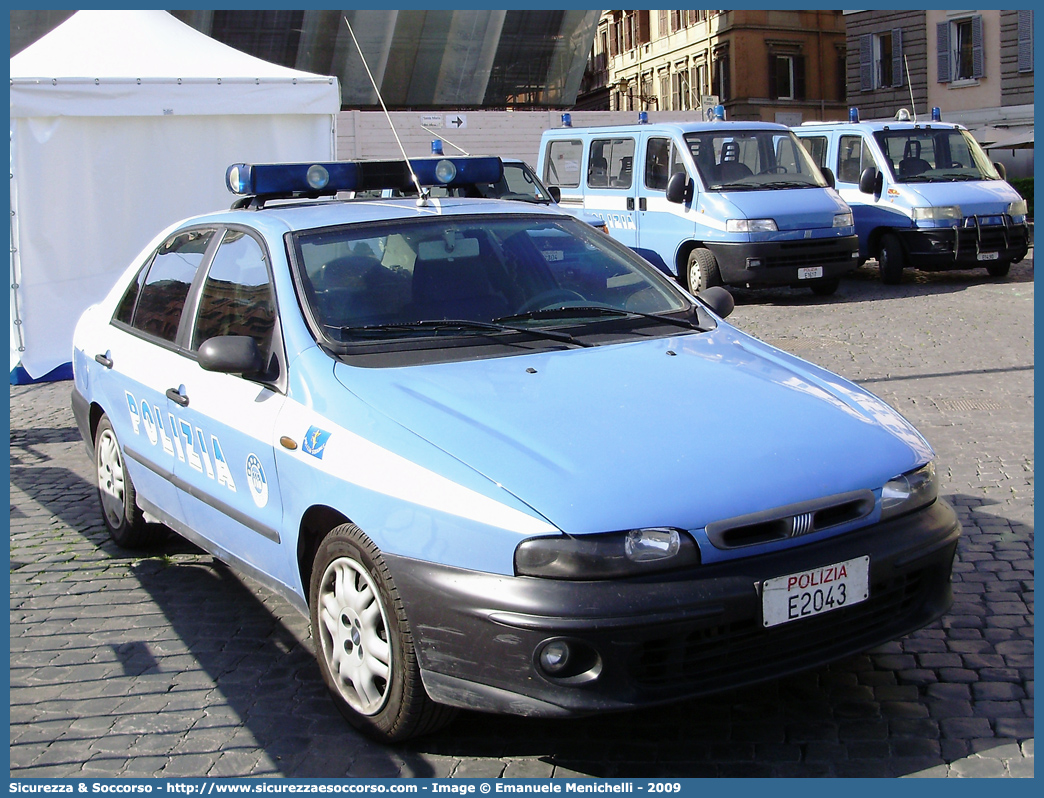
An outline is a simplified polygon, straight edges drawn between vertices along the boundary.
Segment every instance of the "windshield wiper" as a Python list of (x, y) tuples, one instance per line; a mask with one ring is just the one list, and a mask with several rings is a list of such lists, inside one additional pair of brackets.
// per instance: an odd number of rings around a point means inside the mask
[(728, 183), (715, 183), (708, 186), (712, 190), (756, 190), (762, 187), (754, 184), (743, 182), (732, 182)]
[(350, 326), (326, 326), (348, 336), (376, 337), (383, 333), (407, 331), (408, 332), (429, 330), (434, 331), (458, 331), (469, 330), (522, 333), (583, 347), (589, 347), (593, 345), (579, 340), (573, 336), (564, 332), (504, 324), (497, 320), (492, 322), (458, 319), (433, 319), (407, 322)]
[(626, 310), (605, 306), (562, 306), (529, 311), (496, 319), (495, 322), (516, 321), (545, 318), (577, 318), (607, 316), (618, 317), (637, 317), (650, 319), (659, 322), (701, 332), (705, 332), (709, 329), (687, 320), (630, 310)]
[(764, 187), (769, 189), (782, 188), (820, 188), (816, 184), (803, 181), (772, 181), (774, 182), (764, 184)]

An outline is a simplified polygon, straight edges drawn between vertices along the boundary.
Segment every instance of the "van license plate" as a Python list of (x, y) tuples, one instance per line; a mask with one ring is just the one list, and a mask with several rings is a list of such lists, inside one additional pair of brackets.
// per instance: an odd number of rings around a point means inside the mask
[(823, 277), (823, 267), (803, 267), (798, 269), (798, 280), (810, 279), (814, 279)]
[(980, 261), (996, 260), (1000, 257), (998, 252), (982, 252), (977, 254), (977, 259)]
[(862, 602), (869, 597), (869, 556), (865, 556), (838, 563), (766, 580), (762, 588), (763, 610), (763, 626), (769, 627), (820, 614)]

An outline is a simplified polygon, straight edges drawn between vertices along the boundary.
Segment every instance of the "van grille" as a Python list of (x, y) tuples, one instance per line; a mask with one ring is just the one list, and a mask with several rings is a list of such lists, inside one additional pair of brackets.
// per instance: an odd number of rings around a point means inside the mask
[(761, 259), (763, 267), (772, 268), (788, 268), (835, 264), (839, 263), (847, 264), (853, 261), (851, 246), (847, 244), (841, 245), (836, 239), (791, 241), (780, 242), (779, 251)]

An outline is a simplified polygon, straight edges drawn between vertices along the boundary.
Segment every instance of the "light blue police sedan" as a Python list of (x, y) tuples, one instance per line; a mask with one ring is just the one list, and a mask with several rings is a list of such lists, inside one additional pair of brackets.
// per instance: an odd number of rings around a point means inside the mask
[[(733, 303), (720, 287), (694, 298), (611, 238), (556, 209), (492, 200), (432, 197), (426, 187), (497, 181), (500, 159), (434, 158), (406, 161), (232, 166), (225, 177), (236, 198), (231, 210), (188, 219), (159, 234), (102, 302), (86, 310), (75, 331), (73, 409), (96, 466), (102, 515), (116, 543), (130, 547), (154, 545), (171, 529), (283, 595), (310, 618), (318, 662), (335, 703), (351, 723), (379, 740), (398, 741), (442, 727), (459, 708), (535, 716), (567, 716), (663, 703), (777, 677), (864, 650), (934, 622), (951, 604), (950, 571), (960, 528), (953, 510), (938, 495), (933, 451), (913, 427), (885, 403), (841, 378), (760, 342), (723, 321)], [(412, 186), (419, 198), (341, 201), (337, 192)]]

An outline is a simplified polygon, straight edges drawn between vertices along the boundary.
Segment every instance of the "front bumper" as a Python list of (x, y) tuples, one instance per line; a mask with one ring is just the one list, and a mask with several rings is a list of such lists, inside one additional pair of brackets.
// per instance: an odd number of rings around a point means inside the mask
[(723, 243), (708, 243), (707, 246), (715, 256), (724, 283), (729, 285), (750, 286), (788, 286), (809, 285), (813, 280), (800, 278), (800, 269), (811, 267), (822, 267), (822, 279), (835, 279), (858, 267), (858, 236), (853, 236), (735, 244)]
[[(944, 614), (952, 602), (950, 577), (960, 526), (952, 507), (940, 500), (924, 510), (835, 538), (781, 552), (640, 579), (593, 582), (561, 581), (480, 573), (385, 555), (409, 618), (426, 689), (436, 702), (477, 710), (536, 716), (565, 716), (659, 704), (775, 678), (857, 653), (925, 626)], [(766, 629), (762, 626), (760, 584), (766, 579), (863, 556), (870, 556), (870, 597), (865, 602)], [(537, 665), (538, 650), (550, 639), (566, 639), (598, 659), (587, 672), (560, 680), (545, 675)]]
[[(1021, 261), (1027, 253), (1029, 244), (1029, 229), (1026, 223), (1015, 224), (1008, 221), (1008, 217), (1000, 217), (1001, 222), (986, 223), (973, 216), (973, 222), (960, 227), (938, 228), (916, 228), (897, 231), (906, 255), (906, 264), (913, 268), (931, 271), (978, 268), (988, 266), (993, 263), (1009, 263)], [(988, 217), (994, 221), (999, 217)]]

